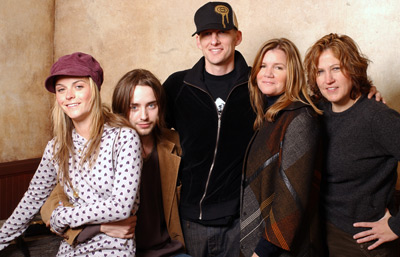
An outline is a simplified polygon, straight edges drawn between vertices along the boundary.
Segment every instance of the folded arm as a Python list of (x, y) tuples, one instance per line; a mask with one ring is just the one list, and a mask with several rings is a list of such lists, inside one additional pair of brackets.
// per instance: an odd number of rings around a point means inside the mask
[(120, 140), (124, 142), (117, 142), (118, 147), (114, 158), (116, 158), (112, 190), (108, 198), (95, 201), (77, 206), (71, 207), (58, 206), (52, 213), (50, 220), (52, 229), (57, 233), (62, 233), (68, 226), (74, 228), (86, 224), (97, 224), (126, 219), (131, 215), (131, 210), (137, 208), (138, 200), (138, 192), (140, 180), (140, 175), (142, 163), (139, 137), (135, 131), (126, 129), (122, 129)]

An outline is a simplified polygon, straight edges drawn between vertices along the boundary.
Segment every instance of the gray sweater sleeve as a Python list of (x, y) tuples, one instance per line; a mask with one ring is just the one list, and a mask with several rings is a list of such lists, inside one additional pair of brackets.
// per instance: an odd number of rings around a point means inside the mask
[[(382, 108), (377, 111), (373, 116), (374, 121), (370, 123), (372, 124), (371, 128), (375, 139), (386, 153), (395, 157), (400, 162), (400, 114), (394, 110), (389, 108)], [(396, 235), (400, 236), (400, 215), (398, 212), (396, 215), (391, 217), (388, 222), (390, 228)], [(400, 208), (397, 205), (396, 208)]]

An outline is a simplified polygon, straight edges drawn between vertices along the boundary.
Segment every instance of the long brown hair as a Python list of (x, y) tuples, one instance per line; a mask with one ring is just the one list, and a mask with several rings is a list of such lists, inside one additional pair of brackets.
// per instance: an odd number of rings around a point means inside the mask
[[(90, 166), (94, 163), (99, 153), (99, 147), (105, 123), (115, 127), (132, 127), (126, 119), (112, 113), (108, 107), (102, 104), (99, 90), (92, 78), (88, 77), (91, 94), (90, 104), (91, 114), (90, 113), (91, 120), (90, 137), (81, 164), (88, 160)], [(54, 143), (53, 150), (55, 153), (53, 158), (57, 163), (59, 167), (58, 177), (61, 178), (63, 183), (67, 183), (72, 189), (72, 184), (69, 175), (69, 158), (71, 155), (74, 163), (74, 154), (72, 138), (72, 131), (74, 127), (73, 123), (70, 117), (64, 113), (64, 112), (57, 102), (56, 100), (52, 112)]]
[[(251, 103), (254, 111), (256, 112), (256, 119), (254, 123), (254, 129), (258, 129), (263, 124), (264, 120), (274, 121), (278, 113), (283, 109), (290, 105), (292, 102), (299, 101), (309, 105), (319, 114), (323, 114), (313, 103), (308, 94), (304, 71), (298, 49), (291, 41), (285, 38), (280, 38), (278, 39), (272, 39), (264, 43), (258, 51), (254, 61), (249, 81), (249, 87)], [(264, 113), (265, 105), (265, 97), (258, 87), (257, 82), (257, 74), (259, 73), (264, 56), (268, 51), (274, 49), (279, 49), (285, 52), (287, 64), (287, 78), (284, 92), (274, 104)]]
[(154, 131), (156, 137), (161, 137), (161, 129), (166, 127), (165, 118), (166, 98), (164, 90), (160, 82), (153, 73), (147, 70), (143, 69), (134, 69), (125, 74), (119, 81), (115, 87), (112, 99), (112, 111), (125, 117), (129, 117), (130, 109), (130, 105), (131, 99), (136, 86), (139, 85), (147, 86), (151, 87), (155, 96), (157, 103), (158, 107), (158, 117)]
[(311, 47), (307, 51), (304, 62), (307, 75), (307, 81), (310, 88), (317, 98), (322, 98), (322, 95), (319, 90), (316, 80), (318, 72), (319, 56), (326, 50), (330, 49), (334, 55), (340, 62), (340, 67), (344, 75), (349, 77), (351, 79), (353, 87), (350, 94), (350, 98), (354, 100), (362, 93), (368, 93), (372, 84), (371, 80), (367, 77), (367, 69), (370, 61), (361, 52), (358, 46), (353, 39), (346, 35), (340, 35), (332, 33), (327, 35), (326, 35), (320, 39)]

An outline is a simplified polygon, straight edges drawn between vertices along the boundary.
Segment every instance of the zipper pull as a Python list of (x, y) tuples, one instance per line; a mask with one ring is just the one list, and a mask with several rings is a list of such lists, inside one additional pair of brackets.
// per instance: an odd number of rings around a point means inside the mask
[(225, 102), (226, 101), (224, 101), (220, 98), (218, 97), (215, 102), (217, 109), (219, 117), (220, 116), (224, 108)]

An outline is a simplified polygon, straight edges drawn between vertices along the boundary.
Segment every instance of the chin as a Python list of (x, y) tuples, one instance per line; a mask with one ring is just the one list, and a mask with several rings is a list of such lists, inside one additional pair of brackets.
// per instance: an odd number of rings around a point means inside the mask
[(137, 130), (137, 131), (140, 137), (141, 136), (147, 136), (151, 134), (152, 130)]

